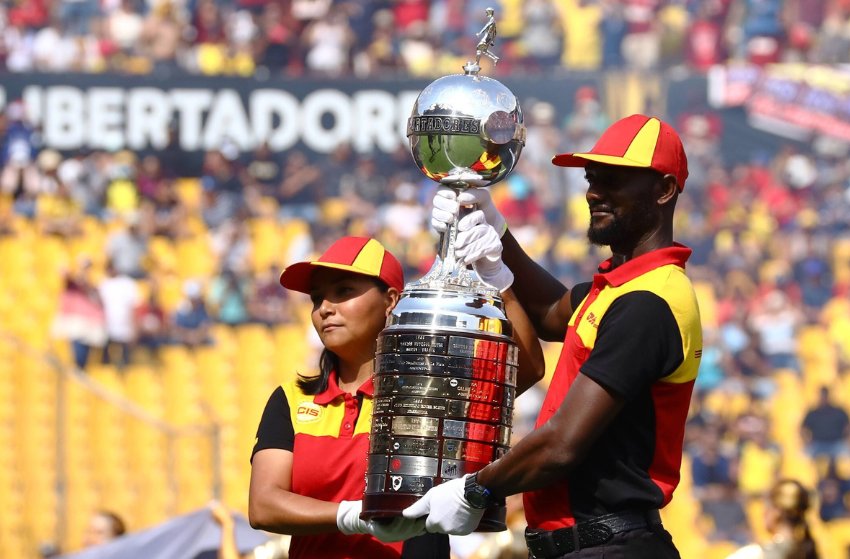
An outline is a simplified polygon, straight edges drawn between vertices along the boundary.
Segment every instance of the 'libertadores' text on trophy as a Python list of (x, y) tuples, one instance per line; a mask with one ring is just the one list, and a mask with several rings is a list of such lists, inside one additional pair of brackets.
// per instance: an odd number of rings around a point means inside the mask
[[(375, 396), (362, 516), (376, 518), (397, 516), (436, 484), (475, 472), (505, 453), (509, 447), (519, 354), (499, 291), (482, 282), (470, 267), (458, 266), (454, 254), (456, 227), (452, 224), (440, 237), (437, 257), (431, 270), (418, 281), (407, 284), (378, 339), (374, 382)], [(420, 92), (408, 122), (407, 132), (414, 161), (426, 176), (457, 191), (486, 187), (506, 178), (517, 162), (526, 138), (521, 109), (514, 94), (497, 80), (479, 75), (482, 54), (496, 62), (499, 58), (490, 50), (497, 32), (492, 8), (487, 9), (487, 22), (479, 34), (476, 58), (465, 65), (463, 74), (440, 77)], [(488, 508), (479, 526), (479, 531), (505, 530), (505, 505)]]

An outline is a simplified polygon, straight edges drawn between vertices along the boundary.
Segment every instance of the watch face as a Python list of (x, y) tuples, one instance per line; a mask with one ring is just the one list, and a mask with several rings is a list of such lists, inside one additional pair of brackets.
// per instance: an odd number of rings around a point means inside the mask
[(489, 503), (489, 491), (484, 487), (477, 483), (474, 478), (469, 478), (466, 483), (464, 495), (466, 499), (472, 507), (480, 509), (486, 508)]

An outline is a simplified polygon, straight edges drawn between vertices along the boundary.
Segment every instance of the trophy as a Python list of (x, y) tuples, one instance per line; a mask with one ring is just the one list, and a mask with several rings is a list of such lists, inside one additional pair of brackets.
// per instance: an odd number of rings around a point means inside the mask
[[(375, 366), (373, 412), (362, 517), (375, 518), (398, 516), (436, 484), (477, 471), (504, 454), (509, 447), (518, 362), (518, 351), (499, 291), (482, 282), (471, 267), (458, 265), (453, 252), (457, 231), (454, 223), (441, 234), (434, 266), (420, 280), (407, 284), (378, 339)], [(507, 177), (518, 161), (525, 139), (522, 112), (514, 94), (499, 81), (479, 75), (482, 54), (495, 63), (499, 58), (489, 50), (497, 36), (492, 7), (487, 9), (488, 22), (480, 32), (475, 61), (466, 62), (463, 74), (439, 77), (419, 94), (406, 128), (414, 161), (426, 176), (457, 191), (489, 186)], [(504, 531), (506, 510), (503, 505), (486, 510), (478, 531)]]

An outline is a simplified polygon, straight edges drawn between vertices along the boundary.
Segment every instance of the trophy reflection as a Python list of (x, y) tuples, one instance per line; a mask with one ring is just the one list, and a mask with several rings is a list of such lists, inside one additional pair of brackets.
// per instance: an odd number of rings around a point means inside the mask
[[(363, 517), (395, 517), (435, 485), (476, 471), (504, 454), (509, 446), (517, 374), (518, 352), (499, 292), (481, 281), (471, 267), (458, 265), (454, 255), (456, 223), (441, 234), (434, 266), (420, 280), (407, 284), (378, 341), (375, 369), (375, 395), (363, 509)], [(464, 73), (441, 77), (423, 89), (416, 101), (406, 129), (413, 158), (424, 175), (456, 191), (489, 186), (507, 177), (518, 161), (525, 139), (522, 111), (514, 94), (498, 81), (479, 74), (482, 54), (495, 62), (499, 59), (491, 50), (496, 34), (493, 8), (488, 8), (474, 59), (463, 66)], [(486, 511), (478, 531), (505, 530), (505, 506), (494, 506)]]

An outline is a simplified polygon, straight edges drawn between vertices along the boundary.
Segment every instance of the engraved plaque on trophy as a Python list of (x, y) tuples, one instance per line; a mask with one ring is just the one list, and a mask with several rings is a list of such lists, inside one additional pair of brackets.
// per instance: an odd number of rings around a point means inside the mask
[[(506, 453), (510, 440), (518, 361), (518, 351), (499, 291), (482, 282), (471, 267), (457, 265), (454, 253), (456, 229), (452, 224), (440, 237), (435, 265), (420, 280), (407, 284), (378, 341), (375, 369), (375, 397), (362, 516), (375, 518), (397, 516), (433, 486), (478, 470)], [(440, 77), (420, 92), (408, 122), (407, 132), (414, 161), (426, 176), (459, 192), (465, 189), (487, 187), (507, 177), (517, 162), (526, 138), (521, 109), (514, 94), (497, 80), (479, 75), (482, 54), (495, 62), (499, 59), (490, 50), (496, 35), (494, 12), (488, 7), (486, 24), (479, 34), (475, 60), (465, 64), (463, 74)], [(505, 530), (505, 506), (495, 506), (486, 510), (478, 531)]]

